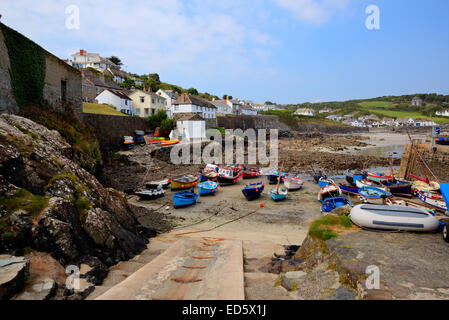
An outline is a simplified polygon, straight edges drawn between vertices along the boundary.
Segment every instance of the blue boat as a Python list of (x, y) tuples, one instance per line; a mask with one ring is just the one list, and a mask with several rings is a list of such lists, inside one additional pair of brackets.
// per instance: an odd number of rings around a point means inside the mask
[(274, 201), (281, 201), (286, 199), (287, 197), (288, 192), (287, 189), (280, 187), (282, 188), (276, 189), (278, 188), (274, 188), (270, 191), (270, 195)]
[(344, 206), (348, 206), (353, 207), (353, 204), (348, 198), (344, 197), (335, 197), (331, 198), (328, 198), (323, 201), (321, 207), (321, 212), (329, 212), (333, 211), (333, 210)]
[(407, 197), (411, 197), (412, 195), (412, 183), (406, 181), (396, 180), (392, 181), (383, 181), (380, 183), (384, 186), (388, 187), (388, 189), (392, 194), (396, 196)]
[[(446, 204), (447, 208), (449, 208), (449, 183), (440, 183), (440, 192), (441, 192)], [(448, 212), (447, 210), (446, 215), (449, 215), (449, 211)]]
[(250, 184), (249, 184), (245, 186), (242, 190), (243, 195), (249, 200), (253, 200), (259, 198), (262, 193), (264, 190), (265, 185), (261, 182), (256, 183)]
[(355, 172), (350, 172), (348, 169), (345, 174), (346, 181), (351, 185), (354, 186), (356, 186), (356, 181), (359, 180), (364, 180), (366, 176), (359, 172), (353, 173)]
[(267, 177), (269, 184), (277, 184), (279, 176), (281, 177), (281, 182), (286, 175), (286, 173), (285, 172), (275, 171), (269, 171), (271, 172), (267, 173)]
[(193, 193), (189, 191), (182, 191), (177, 193), (173, 194), (173, 199), (174, 207), (177, 208), (189, 206), (195, 204), (199, 195), (197, 193)]
[(198, 188), (200, 196), (210, 195), (214, 195), (215, 193), (218, 189), (218, 183), (213, 181), (206, 181), (198, 184)]
[(348, 186), (341, 184), (339, 184), (339, 188), (341, 189), (343, 193), (356, 196), (357, 195), (359, 194), (359, 188), (357, 187)]
[(392, 198), (392, 194), (382, 189), (377, 188), (375, 187), (365, 186), (361, 188), (360, 187), (359, 194), (360, 198), (364, 201), (376, 204), (383, 204), (385, 198)]
[(322, 177), (322, 178), (319, 179), (318, 184), (320, 188), (322, 188), (328, 186), (330, 184), (334, 184), (334, 182), (330, 179)]

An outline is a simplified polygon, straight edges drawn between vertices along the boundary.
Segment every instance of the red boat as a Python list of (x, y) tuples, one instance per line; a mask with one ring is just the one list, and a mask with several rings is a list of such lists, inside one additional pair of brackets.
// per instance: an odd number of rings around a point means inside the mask
[(243, 179), (251, 179), (256, 178), (262, 175), (262, 170), (258, 168), (245, 168), (243, 171)]
[(381, 173), (379, 173), (369, 172), (364, 170), (363, 169), (362, 174), (366, 176), (367, 180), (379, 183), (389, 181), (393, 181), (394, 178), (391, 176), (387, 176)]

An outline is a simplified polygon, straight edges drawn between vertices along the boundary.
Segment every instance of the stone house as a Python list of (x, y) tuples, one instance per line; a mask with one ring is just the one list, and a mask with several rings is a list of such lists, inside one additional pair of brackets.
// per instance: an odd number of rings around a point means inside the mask
[(418, 97), (414, 97), (411, 102), (412, 106), (421, 106), (423, 102), (423, 100)]
[[(42, 93), (43, 97), (43, 102), (48, 106), (60, 112), (73, 111), (76, 116), (81, 116), (82, 110), (82, 80), (81, 73), (51, 53), (40, 47), (45, 57), (45, 72), (44, 85)], [(9, 30), (18, 36), (23, 38), (24, 43), (31, 41), (24, 36), (1, 23), (0, 24), (0, 112), (17, 113), (20, 111), (20, 107), (17, 103), (11, 82), (10, 67), (10, 59), (4, 35), (2, 30)]]

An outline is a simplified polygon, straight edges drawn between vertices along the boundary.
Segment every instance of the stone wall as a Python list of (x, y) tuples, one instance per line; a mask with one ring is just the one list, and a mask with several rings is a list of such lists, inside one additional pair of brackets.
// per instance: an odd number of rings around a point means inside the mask
[[(82, 111), (82, 82), (81, 73), (76, 69), (70, 66), (49, 52), (44, 49), (46, 58), (46, 69), (45, 82), (43, 90), (43, 98), (45, 103), (57, 111), (64, 112), (68, 110), (68, 108), (72, 108), (76, 116), (80, 118)], [(10, 66), (9, 56), (3, 33), (0, 28), (0, 113), (10, 113), (17, 114), (20, 110), (16, 102), (12, 88), (9, 70)], [(62, 91), (61, 87), (64, 80), (66, 84), (66, 101), (62, 102)]]
[(216, 118), (207, 118), (206, 120), (205, 118), (206, 128), (207, 129), (212, 128), (216, 128), (218, 127), (218, 123)]
[(250, 116), (248, 115), (233, 116), (227, 115), (229, 116), (218, 116), (217, 121), (218, 127), (222, 127), (226, 129), (240, 129), (245, 130), (250, 129), (268, 129), (289, 130), (290, 128), (286, 125), (282, 123), (278, 120), (277, 116), (267, 115)]
[(131, 117), (94, 114), (82, 113), (81, 116), (82, 121), (92, 127), (99, 141), (101, 150), (103, 154), (110, 152), (118, 151), (123, 148), (123, 136), (134, 136), (134, 131), (137, 130), (149, 131), (150, 127), (147, 121), (139, 117)]
[(12, 90), (9, 71), (10, 63), (8, 52), (2, 33), (0, 29), (0, 113), (6, 112), (7, 113), (17, 113), (19, 110)]

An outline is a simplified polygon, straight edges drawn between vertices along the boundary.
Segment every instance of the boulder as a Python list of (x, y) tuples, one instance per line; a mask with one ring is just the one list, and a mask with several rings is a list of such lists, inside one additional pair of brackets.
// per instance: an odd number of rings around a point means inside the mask
[(25, 282), (29, 272), (29, 262), (26, 258), (22, 257), (18, 257), (9, 255), (0, 255), (0, 300), (4, 300), (9, 299), (24, 288)]
[(13, 300), (47, 300), (51, 298), (55, 295), (57, 287), (56, 282), (52, 279), (46, 278), (38, 278), (34, 280), (27, 283), (24, 290), (13, 298)]

